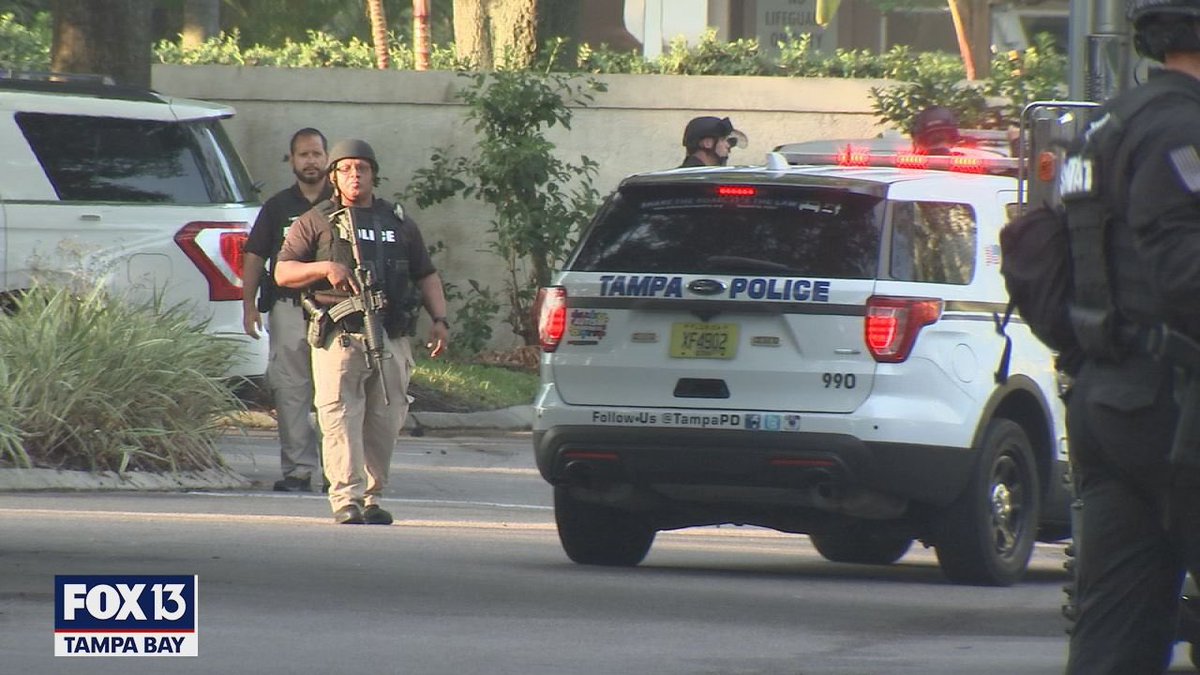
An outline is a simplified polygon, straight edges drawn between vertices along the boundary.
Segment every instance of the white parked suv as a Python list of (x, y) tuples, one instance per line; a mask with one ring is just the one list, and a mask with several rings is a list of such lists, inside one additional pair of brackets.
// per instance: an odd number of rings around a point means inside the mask
[(799, 144), (776, 149), (764, 166), (675, 169), (628, 177), (601, 208), (553, 286), (539, 291), (542, 383), (535, 404), (533, 443), (540, 473), (554, 486), (557, 527), (567, 556), (582, 564), (637, 565), (660, 530), (731, 522), (807, 534), (825, 559), (848, 563), (891, 564), (917, 540), (935, 548), (943, 573), (956, 582), (1007, 586), (1023, 576), (1035, 541), (1069, 537), (1065, 429), (1051, 355), (1016, 318), (1008, 327), (1011, 348), (995, 326), (1008, 301), (999, 268), (998, 232), (1019, 200), (1014, 160), (919, 156), (859, 148)]
[(185, 304), (212, 333), (239, 340), (245, 345), (229, 375), (257, 377), (266, 371), (266, 341), (250, 341), (243, 333), (241, 315), (241, 248), (259, 208), (256, 191), (241, 161), (219, 123), (234, 111), (223, 105), (167, 97), (148, 90), (117, 86), (95, 79), (64, 76), (66, 80), (4, 75), (0, 76), (0, 223), (0, 297), (28, 288), (35, 278), (79, 275), (105, 281), (113, 290), (147, 298), (158, 292), (166, 306)]

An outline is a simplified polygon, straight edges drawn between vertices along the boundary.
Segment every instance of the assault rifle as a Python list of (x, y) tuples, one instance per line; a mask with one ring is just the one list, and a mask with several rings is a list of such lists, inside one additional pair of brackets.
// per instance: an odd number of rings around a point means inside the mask
[(1153, 356), (1175, 366), (1178, 370), (1176, 396), (1179, 407), (1179, 416), (1170, 453), (1171, 466), (1200, 471), (1200, 343), (1164, 325), (1150, 333), (1147, 343), (1148, 349)]
[[(382, 362), (392, 357), (386, 346), (383, 324), (385, 301), (385, 295), (372, 263), (363, 259), (353, 209), (348, 206), (330, 215), (330, 221), (338, 228), (340, 235), (351, 243), (355, 264), (352, 273), (359, 291), (349, 299), (355, 310), (362, 312), (365, 353), (368, 368), (378, 369), (379, 380), (385, 404), (390, 406), (390, 402)], [(380, 245), (378, 230), (376, 227), (376, 246)]]

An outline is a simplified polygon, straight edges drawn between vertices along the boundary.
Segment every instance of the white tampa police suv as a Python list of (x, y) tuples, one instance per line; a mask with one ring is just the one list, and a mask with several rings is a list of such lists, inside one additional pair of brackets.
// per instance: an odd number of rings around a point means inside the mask
[(157, 292), (166, 306), (190, 306), (197, 321), (205, 321), (209, 332), (241, 341), (240, 359), (230, 369), (231, 376), (260, 376), (266, 369), (266, 340), (250, 341), (242, 330), (241, 248), (259, 208), (255, 187), (219, 122), (234, 112), (222, 105), (167, 97), (148, 90), (114, 85), (97, 79), (57, 75), (53, 77), (0, 74), (0, 228), (0, 297), (29, 288), (34, 279), (81, 275), (105, 281), (113, 290), (147, 298)]
[(1051, 354), (1016, 320), (1007, 327), (1012, 340), (1005, 375), (1000, 368), (1007, 344), (993, 320), (1008, 301), (999, 270), (998, 232), (1019, 201), (1014, 159), (933, 157), (849, 147), (813, 154), (816, 143), (780, 147), (763, 166), (667, 170), (627, 177), (601, 208), (554, 286), (539, 291), (542, 383), (535, 402), (534, 445), (539, 472), (554, 486), (556, 518), (562, 544), (569, 558), (582, 564), (637, 565), (660, 530), (731, 522), (807, 534), (825, 559), (848, 563), (892, 564), (917, 540), (934, 547), (945, 575), (957, 582), (1007, 586), (1022, 578), (1035, 542), (1069, 537), (1065, 431)]

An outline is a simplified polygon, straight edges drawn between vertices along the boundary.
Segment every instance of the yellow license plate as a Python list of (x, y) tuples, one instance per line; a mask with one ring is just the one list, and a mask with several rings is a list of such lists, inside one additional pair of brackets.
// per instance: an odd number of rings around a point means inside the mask
[(670, 356), (676, 358), (732, 359), (736, 355), (738, 338), (738, 325), (731, 323), (686, 323), (673, 323), (671, 333)]

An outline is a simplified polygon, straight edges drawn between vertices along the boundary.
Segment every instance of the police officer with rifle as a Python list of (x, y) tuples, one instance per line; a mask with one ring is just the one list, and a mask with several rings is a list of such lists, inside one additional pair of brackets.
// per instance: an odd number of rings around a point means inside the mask
[(1132, 0), (1127, 11), (1139, 53), (1163, 64), (1147, 82), (1106, 102), (1065, 160), (1059, 185), (1067, 220), (1073, 268), (1073, 300), (1068, 314), (1085, 358), (1067, 403), (1072, 469), (1082, 507), (1081, 522), (1075, 530), (1078, 618), (1071, 634), (1068, 675), (1162, 674), (1170, 664), (1184, 572), (1200, 569), (1200, 388), (1200, 212), (1200, 0)]
[(324, 466), (335, 523), (344, 524), (392, 524), (393, 516), (378, 504), (386, 484), (393, 450), (408, 409), (407, 389), (413, 361), (409, 337), (413, 334), (418, 309), (423, 305), (432, 318), (429, 341), (433, 358), (442, 354), (448, 342), (448, 323), (441, 279), (433, 265), (416, 224), (404, 215), (403, 209), (373, 195), (379, 168), (373, 149), (363, 140), (352, 139), (336, 142), (329, 154), (328, 172), (335, 194), (300, 217), (288, 231), (275, 268), (275, 281), (283, 287), (303, 289), (303, 303), (309, 318), (308, 337), (313, 349), (314, 400), (323, 434), (322, 445)]

